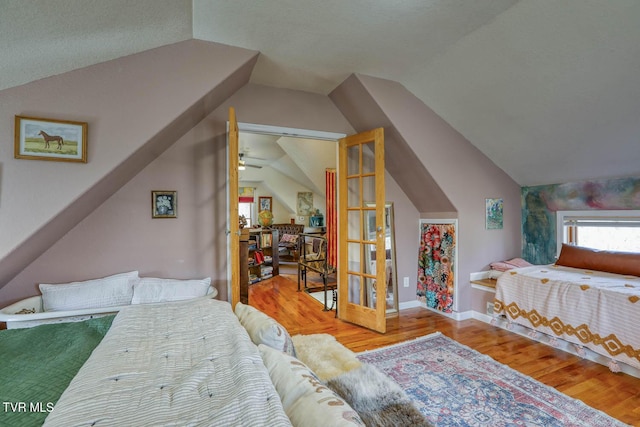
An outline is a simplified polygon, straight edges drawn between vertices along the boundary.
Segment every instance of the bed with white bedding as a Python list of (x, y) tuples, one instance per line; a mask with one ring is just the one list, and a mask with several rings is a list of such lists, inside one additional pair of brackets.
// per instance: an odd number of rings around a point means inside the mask
[(137, 270), (96, 279), (52, 285), (40, 284), (41, 296), (29, 298), (4, 308), (0, 320), (14, 327), (0, 331), (0, 402), (0, 426), (142, 426), (288, 426), (292, 425), (348, 427), (363, 426), (362, 420), (345, 399), (321, 384), (316, 375), (297, 359), (292, 339), (287, 330), (273, 318), (248, 305), (237, 303), (232, 311), (230, 303), (213, 299), (215, 292), (210, 292), (210, 278), (188, 280), (139, 277)]
[(610, 359), (609, 367), (616, 371), (618, 361), (640, 370), (640, 277), (581, 268), (576, 268), (557, 265), (546, 265), (518, 268), (505, 272), (498, 278), (494, 306), (494, 316), (506, 316), (508, 321), (591, 350)]
[(133, 305), (123, 308), (115, 319), (109, 331), (71, 382), (47, 418), (44, 426), (205, 425), (286, 426), (290, 423), (258, 351), (228, 303), (209, 299), (204, 300), (154, 304)]

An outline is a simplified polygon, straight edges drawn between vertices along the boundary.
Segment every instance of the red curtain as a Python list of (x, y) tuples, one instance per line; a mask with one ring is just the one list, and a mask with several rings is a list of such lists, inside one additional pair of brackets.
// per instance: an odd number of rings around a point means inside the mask
[(242, 203), (253, 203), (254, 201), (254, 188), (252, 187), (239, 187), (239, 202)]
[(326, 182), (326, 212), (327, 258), (328, 265), (334, 268), (337, 267), (337, 208), (336, 185), (336, 169), (327, 168), (325, 172)]

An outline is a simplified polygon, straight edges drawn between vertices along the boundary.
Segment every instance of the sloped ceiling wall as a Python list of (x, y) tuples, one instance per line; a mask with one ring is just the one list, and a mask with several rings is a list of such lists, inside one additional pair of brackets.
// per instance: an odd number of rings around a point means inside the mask
[[(282, 89), (246, 84), (236, 91), (182, 137), (175, 139), (172, 145), (97, 208), (87, 216), (0, 290), (0, 306), (37, 293), (37, 283), (57, 283), (103, 276), (122, 271), (138, 270), (141, 276), (187, 278), (211, 276), (221, 299), (226, 299), (228, 255), (226, 224), (228, 210), (226, 156), (226, 124), (229, 106), (235, 106), (240, 121), (306, 129), (323, 129), (340, 133), (353, 133), (351, 126), (326, 96)], [(176, 190), (178, 194), (178, 217), (174, 219), (152, 219), (150, 213), (150, 190)], [(223, 62), (226, 54), (216, 60)]]
[[(357, 131), (372, 124), (369, 120), (373, 117), (388, 125), (384, 130), (394, 136), (393, 144), (384, 155), (390, 165), (405, 165), (389, 172), (418, 209), (421, 218), (440, 219), (444, 217), (458, 219), (459, 233), (457, 237), (458, 257), (458, 310), (473, 309), (484, 313), (484, 308), (473, 297), (468, 279), (471, 272), (483, 269), (493, 260), (504, 259), (520, 252), (520, 186), (494, 164), (459, 133), (399, 83), (363, 75), (353, 75), (329, 95), (346, 117), (355, 124)], [(504, 227), (500, 230), (486, 230), (484, 220), (485, 198), (502, 198), (504, 202)], [(363, 115), (361, 111), (367, 111), (371, 115)], [(397, 146), (404, 147), (399, 150), (393, 150)]]
[(0, 135), (13, 135), (13, 118), (14, 114), (88, 122), (88, 164), (13, 159), (13, 145), (8, 141), (0, 146), (2, 174), (2, 208), (0, 214), (0, 287), (62, 236), (228, 97), (248, 81), (258, 52), (203, 41), (189, 40), (66, 73), (0, 92), (0, 118)]
[(367, 0), (332, 2), (330, 7), (313, 0), (256, 2), (252, 0), (5, 0), (0, 15), (0, 90), (5, 88), (194, 37), (262, 52), (250, 80), (255, 83), (327, 94), (354, 72), (400, 82), (523, 186), (636, 175), (640, 174), (640, 151), (636, 149), (640, 127), (640, 42), (640, 2), (636, 0), (565, 0), (545, 1), (499, 0), (451, 1), (434, 0), (377, 2), (374, 9)]

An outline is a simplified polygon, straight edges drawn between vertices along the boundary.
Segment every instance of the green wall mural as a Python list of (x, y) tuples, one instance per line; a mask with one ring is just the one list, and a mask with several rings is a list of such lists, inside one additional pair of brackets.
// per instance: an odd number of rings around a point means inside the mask
[(556, 252), (556, 211), (561, 210), (619, 210), (640, 209), (640, 177), (589, 181), (573, 183), (546, 185), (522, 188), (522, 257), (533, 264), (548, 264), (555, 262)]

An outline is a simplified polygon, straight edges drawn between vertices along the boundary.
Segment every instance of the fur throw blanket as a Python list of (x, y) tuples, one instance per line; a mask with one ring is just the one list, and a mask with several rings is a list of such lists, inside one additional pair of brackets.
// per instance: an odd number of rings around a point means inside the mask
[(397, 383), (373, 366), (368, 364), (363, 364), (362, 366), (340, 375), (328, 381), (327, 386), (343, 398), (360, 416), (366, 425), (370, 427), (403, 426), (433, 426), (413, 404), (411, 400)]
[(296, 352), (298, 358), (304, 363), (317, 375), (319, 379), (325, 382), (330, 379), (356, 368), (360, 367), (362, 364), (354, 353), (345, 347), (332, 336), (328, 334), (313, 334), (311, 335), (294, 335), (292, 339)]

